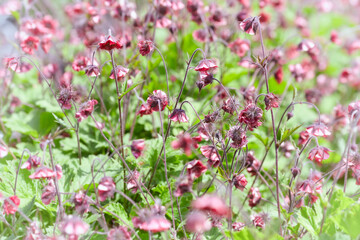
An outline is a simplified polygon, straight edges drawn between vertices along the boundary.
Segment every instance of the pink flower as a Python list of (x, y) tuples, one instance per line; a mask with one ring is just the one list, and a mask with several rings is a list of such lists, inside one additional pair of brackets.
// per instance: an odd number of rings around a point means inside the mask
[(321, 164), (322, 161), (328, 159), (329, 157), (329, 153), (328, 153), (330, 150), (328, 148), (320, 146), (318, 146), (314, 148), (310, 151), (308, 158), (309, 159), (318, 163)]
[(239, 38), (232, 42), (228, 45), (228, 46), (232, 52), (233, 52), (240, 57), (246, 56), (245, 55), (250, 49), (250, 43), (247, 41), (243, 40)]
[(242, 191), (244, 190), (248, 182), (244, 174), (240, 174), (240, 175), (235, 176), (233, 179), (234, 186), (238, 189)]
[(84, 70), (87, 66), (91, 64), (90, 59), (84, 56), (77, 56), (74, 60), (72, 64), (72, 66), (73, 70), (78, 72)]
[[(16, 196), (12, 196), (7, 199), (4, 200), (3, 209), (4, 207), (4, 214), (8, 215), (11, 214), (15, 214), (17, 210), (19, 205), (20, 205), (20, 199)], [(13, 203), (10, 203), (10, 199), (11, 201)]]
[(141, 40), (143, 41), (139, 41), (138, 44), (139, 51), (142, 56), (148, 55), (152, 53), (153, 52), (155, 48), (154, 43), (150, 40)]
[(226, 100), (225, 100), (222, 106), (222, 110), (223, 110), (228, 113), (232, 115), (236, 110), (237, 106), (236, 106), (237, 104), (233, 102), (235, 101), (229, 98)]
[(127, 188), (129, 191), (130, 189), (132, 193), (136, 193), (139, 187), (137, 183), (140, 176), (140, 173), (138, 171), (134, 170), (132, 173), (127, 176)]
[(145, 148), (145, 141), (140, 139), (141, 140), (136, 140), (132, 141), (131, 147), (131, 151), (134, 156), (136, 159), (140, 157), (142, 154)]
[(50, 37), (48, 36), (46, 36), (42, 38), (40, 44), (42, 50), (46, 53), (48, 53), (49, 52), (52, 45), (52, 42)]
[(46, 205), (48, 205), (55, 199), (56, 195), (56, 189), (53, 181), (52, 179), (48, 181), (48, 185), (45, 186), (42, 193), (41, 198), (42, 202)]
[(152, 111), (163, 111), (168, 104), (168, 100), (167, 96), (163, 91), (159, 90), (154, 90), (153, 93), (153, 95), (150, 95), (147, 100), (147, 103), (150, 107)]
[(209, 212), (209, 213), (218, 217), (225, 217), (229, 216), (230, 212), (230, 208), (226, 205), (225, 201), (216, 195), (211, 194), (207, 194), (203, 196), (198, 198), (192, 202), (192, 207), (195, 209), (202, 211)]
[(266, 106), (265, 109), (268, 110), (272, 108), (278, 108), (279, 106), (279, 98), (272, 93), (268, 94), (267, 94), (264, 99), (265, 105)]
[(89, 211), (89, 206), (90, 206), (88, 202), (89, 197), (86, 195), (81, 191), (77, 192), (79, 193), (75, 193), (72, 199), (73, 204), (74, 202), (76, 212), (80, 214), (83, 214)]
[(31, 179), (43, 179), (52, 178), (56, 176), (56, 173), (52, 170), (50, 168), (44, 167), (38, 167), (35, 172), (28, 177)]
[(40, 240), (45, 239), (44, 235), (42, 234), (41, 230), (36, 222), (32, 222), (28, 228), (27, 226), (27, 234), (24, 239), (25, 240)]
[(257, 160), (252, 151), (249, 151), (247, 154), (246, 159), (246, 163), (247, 171), (253, 176), (257, 175), (258, 170), (260, 166), (260, 162)]
[(33, 36), (29, 36), (22, 41), (20, 45), (23, 51), (28, 54), (31, 55), (33, 54), (34, 50), (38, 50), (39, 38)]
[(71, 104), (71, 100), (73, 100), (75, 98), (74, 93), (71, 89), (70, 87), (66, 88), (61, 88), (59, 95), (57, 100), (63, 109), (71, 109), (72, 105)]
[(85, 119), (92, 114), (95, 105), (98, 104), (97, 100), (90, 100), (80, 105), (78, 112), (75, 114), (75, 118), (80, 122)]
[(108, 233), (107, 238), (107, 240), (131, 240), (131, 235), (128, 231), (126, 227), (123, 226), (119, 226), (119, 227), (111, 229)]
[(341, 40), (339, 39), (338, 34), (336, 31), (332, 30), (331, 33), (330, 38), (331, 42), (337, 45), (340, 45), (341, 44)]
[(139, 217), (134, 217), (132, 220), (134, 227), (145, 231), (149, 231), (153, 233), (159, 232), (166, 231), (171, 228), (171, 224), (165, 217), (165, 208), (158, 203), (157, 203), (150, 209), (143, 209), (139, 211)]
[(211, 72), (215, 70), (218, 66), (216, 64), (215, 60), (211, 59), (202, 59), (195, 68), (195, 71), (202, 72)]
[(289, 65), (289, 69), (291, 73), (297, 82), (301, 82), (305, 79), (306, 75), (306, 72), (302, 65), (298, 63), (298, 64), (293, 65)]
[(100, 182), (98, 186), (98, 192), (100, 200), (101, 201), (105, 201), (108, 197), (112, 198), (114, 194), (115, 190), (115, 183), (111, 177), (103, 177)]
[(189, 119), (186, 115), (185, 111), (181, 109), (174, 109), (174, 111), (169, 115), (169, 119), (172, 121), (177, 122), (178, 120), (179, 124), (181, 122), (188, 122), (189, 120)]
[(192, 180), (188, 178), (184, 178), (182, 179), (176, 183), (176, 190), (174, 191), (174, 195), (175, 197), (179, 197), (186, 193), (193, 191), (192, 190)]
[(262, 122), (260, 121), (262, 117), (263, 112), (262, 109), (251, 103), (252, 104), (247, 105), (245, 109), (241, 111), (238, 118), (240, 123), (244, 123), (248, 125), (250, 131), (252, 131), (254, 127), (255, 128), (256, 128), (262, 125)]
[(6, 156), (7, 156), (8, 152), (8, 150), (6, 146), (0, 144), (0, 158), (2, 158)]
[(60, 229), (64, 234), (69, 235), (69, 238), (73, 239), (73, 238), (77, 239), (78, 236), (84, 234), (88, 231), (89, 227), (89, 226), (87, 223), (83, 222), (81, 218), (77, 216), (69, 215), (70, 216), (66, 216), (60, 225)]
[(203, 173), (207, 171), (207, 167), (199, 160), (194, 160), (190, 162), (189, 162), (186, 167), (187, 169), (187, 173), (189, 178), (191, 179), (195, 178), (199, 178)]
[(106, 37), (105, 40), (101, 41), (98, 45), (100, 49), (104, 50), (111, 51), (114, 49), (120, 49), (124, 46), (123, 45), (119, 40), (115, 41), (112, 36), (111, 37), (110, 35)]
[(310, 136), (309, 132), (307, 131), (302, 131), (301, 133), (300, 131), (298, 142), (299, 145), (304, 145), (308, 140)]
[(232, 225), (233, 230), (236, 231), (241, 231), (245, 226), (245, 224), (241, 222), (234, 222)]
[(61, 76), (60, 81), (60, 87), (65, 88), (70, 88), (71, 83), (73, 78), (73, 73), (69, 72), (66, 72)]
[(142, 104), (139, 111), (138, 110), (137, 115), (140, 115), (142, 117), (144, 115), (148, 115), (152, 114), (153, 111), (152, 110), (150, 105), (146, 103), (144, 104)]
[(29, 170), (32, 168), (35, 168), (39, 166), (41, 162), (41, 158), (36, 155), (31, 155), (26, 162), (22, 164), (21, 169), (25, 169), (25, 168)]
[(196, 233), (200, 234), (210, 230), (212, 227), (212, 225), (208, 217), (203, 213), (199, 211), (193, 211), (187, 216), (186, 220), (185, 229), (189, 232)]
[(231, 127), (227, 134), (227, 135), (232, 141), (233, 142), (229, 145), (232, 147), (238, 149), (243, 147), (247, 145), (248, 142), (246, 137), (246, 133), (244, 129), (243, 130), (241, 126), (235, 126)]
[(318, 137), (326, 137), (331, 135), (331, 133), (328, 128), (327, 126), (322, 123), (316, 123), (306, 128), (306, 130), (309, 134), (310, 135)]
[(179, 134), (177, 138), (179, 139), (173, 141), (171, 144), (171, 146), (175, 149), (183, 149), (186, 155), (190, 156), (192, 153), (192, 148), (198, 148), (198, 141), (200, 141), (196, 138), (192, 138), (189, 133), (184, 133), (186, 134)]
[(265, 222), (263, 216), (259, 215), (255, 215), (257, 216), (252, 216), (251, 218), (254, 225), (256, 227), (264, 228), (265, 226)]
[(215, 168), (219, 166), (220, 162), (220, 157), (217, 152), (215, 147), (214, 146), (204, 145), (206, 146), (201, 146), (200, 149), (201, 152), (208, 160), (209, 165), (215, 167)]
[(240, 23), (240, 29), (249, 34), (250, 35), (255, 35), (259, 26), (259, 17), (250, 17), (248, 18), (247, 18)]
[(94, 65), (91, 65), (87, 66), (85, 69), (84, 67), (85, 73), (86, 75), (90, 77), (95, 77), (100, 75), (100, 72), (98, 67)]
[[(126, 68), (119, 65), (115, 67), (116, 71), (115, 71), (117, 75), (116, 78), (117, 76), (117, 81), (121, 81), (126, 75), (128, 73), (129, 69)], [(109, 78), (111, 79), (115, 79), (114, 70), (112, 70), (110, 75)]]
[(254, 187), (250, 188), (249, 194), (248, 196), (249, 202), (249, 206), (252, 208), (256, 206), (260, 203), (261, 199), (261, 194), (258, 188), (252, 188)]

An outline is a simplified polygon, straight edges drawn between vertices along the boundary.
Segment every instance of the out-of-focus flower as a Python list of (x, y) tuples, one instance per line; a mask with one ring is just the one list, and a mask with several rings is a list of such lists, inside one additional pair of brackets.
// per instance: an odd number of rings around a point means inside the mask
[(85, 234), (88, 230), (89, 229), (89, 225), (83, 221), (82, 220), (81, 218), (77, 216), (70, 215), (65, 217), (64, 218), (60, 225), (59, 225), (61, 232), (69, 236), (69, 239), (77, 239), (79, 235)]
[(98, 102), (97, 100), (90, 100), (80, 105), (78, 112), (75, 114), (75, 118), (80, 122), (85, 119), (92, 114), (95, 105), (99, 103)]
[(189, 162), (186, 167), (187, 169), (187, 173), (189, 178), (191, 179), (195, 178), (199, 178), (203, 173), (207, 171), (207, 167), (199, 160), (194, 160), (190, 162)]
[(198, 139), (193, 137), (191, 137), (189, 133), (182, 133), (184, 134), (179, 134), (177, 138), (179, 139), (173, 141), (171, 144), (171, 146), (175, 149), (183, 149), (186, 155), (190, 156), (192, 153), (192, 149), (195, 148), (195, 149), (198, 148)]
[(140, 173), (138, 171), (134, 170), (132, 173), (127, 176), (127, 180), (126, 185), (127, 183), (127, 188), (129, 191), (130, 189), (132, 193), (136, 193), (139, 187), (137, 183), (140, 176)]
[(202, 211), (207, 212), (218, 217), (225, 217), (229, 216), (230, 212), (230, 210), (223, 199), (216, 195), (211, 194), (207, 194), (203, 196), (198, 198), (192, 202), (192, 207), (195, 209)]
[[(4, 200), (3, 208), (4, 210), (4, 214), (8, 215), (11, 214), (15, 214), (17, 210), (19, 205), (20, 205), (20, 199), (15, 195), (16, 196), (12, 196)], [(11, 201), (12, 203), (8, 202)]]
[(119, 226), (119, 227), (111, 229), (108, 233), (107, 238), (107, 240), (131, 240), (131, 235), (128, 231), (126, 227), (123, 226)]
[(241, 175), (236, 175), (233, 179), (233, 183), (236, 188), (242, 191), (244, 190), (248, 182), (244, 174), (239, 174)]
[(241, 222), (234, 222), (232, 225), (232, 229), (235, 231), (241, 231), (245, 226), (245, 224)]
[(56, 190), (55, 185), (52, 179), (51, 178), (48, 182), (48, 185), (45, 186), (43, 190), (41, 197), (42, 202), (46, 205), (48, 205), (55, 199), (56, 195)]
[[(112, 70), (111, 73), (109, 77), (110, 79), (117, 79), (117, 81), (119, 81), (123, 80), (123, 79), (129, 71), (130, 70), (126, 68), (119, 65), (115, 67), (116, 71)], [(116, 74), (116, 78), (115, 77), (114, 71)]]
[(99, 196), (100, 201), (104, 201), (109, 197), (113, 197), (115, 190), (115, 183), (111, 177), (103, 177), (100, 182), (98, 186), (98, 190)]
[(131, 147), (131, 151), (135, 158), (139, 158), (142, 154), (145, 148), (145, 141), (141, 139), (140, 140), (136, 140), (132, 141)]
[(23, 51), (28, 54), (31, 55), (35, 52), (34, 51), (38, 49), (39, 42), (40, 42), (39, 38), (38, 38), (34, 36), (28, 36), (28, 37), (23, 40), (22, 40), (20, 45)]
[(257, 32), (259, 25), (259, 17), (251, 17), (247, 18), (240, 23), (240, 29), (249, 34), (250, 35), (255, 35)]
[(153, 52), (155, 48), (154, 43), (150, 40), (141, 40), (143, 41), (139, 41), (138, 44), (139, 51), (142, 56), (148, 55), (152, 53)]
[(83, 214), (89, 211), (89, 207), (90, 207), (88, 200), (90, 198), (86, 195), (85, 195), (83, 191), (79, 191), (78, 193), (75, 193), (72, 199), (73, 204), (74, 202), (76, 212), (79, 214)]
[(32, 168), (34, 168), (38, 167), (41, 163), (41, 158), (36, 155), (31, 155), (26, 162), (21, 165), (21, 169), (25, 169), (25, 168), (29, 170)]
[(200, 234), (210, 230), (212, 227), (212, 225), (210, 221), (207, 216), (203, 213), (199, 211), (193, 211), (187, 216), (186, 220), (185, 229), (189, 232), (196, 233)]
[(52, 170), (50, 168), (44, 167), (38, 167), (35, 172), (28, 177), (31, 179), (45, 179), (52, 178), (56, 176), (56, 173)]
[(239, 38), (229, 44), (228, 46), (232, 52), (233, 52), (240, 57), (246, 56), (245, 55), (250, 49), (250, 43), (247, 41)]
[(98, 44), (99, 48), (103, 50), (111, 51), (115, 49), (119, 49), (123, 47), (123, 45), (119, 40), (115, 41), (111, 35), (109, 35), (102, 41)]
[(261, 194), (258, 188), (255, 188), (251, 187), (248, 195), (249, 201), (249, 206), (252, 208), (256, 206), (260, 203), (261, 199)]
[(216, 168), (217, 167), (219, 166), (220, 162), (220, 157), (217, 152), (215, 147), (214, 146), (204, 145), (206, 146), (201, 146), (200, 149), (201, 152), (208, 160), (209, 165)]

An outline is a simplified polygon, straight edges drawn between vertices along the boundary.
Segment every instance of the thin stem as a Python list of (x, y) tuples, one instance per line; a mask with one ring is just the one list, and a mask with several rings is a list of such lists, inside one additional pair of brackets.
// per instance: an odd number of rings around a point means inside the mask
[(155, 46), (155, 49), (159, 54), (162, 59), (166, 75), (167, 91), (167, 96), (169, 102), (170, 100), (170, 93), (169, 86), (168, 73), (166, 63), (162, 54), (160, 50)]

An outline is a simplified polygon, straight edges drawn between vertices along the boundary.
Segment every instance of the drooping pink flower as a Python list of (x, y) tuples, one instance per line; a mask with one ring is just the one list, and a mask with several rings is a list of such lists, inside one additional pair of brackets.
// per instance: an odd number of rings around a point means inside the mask
[(240, 126), (235, 125), (237, 126), (232, 126), (228, 132), (227, 135), (232, 141), (230, 145), (232, 147), (238, 149), (243, 147), (247, 145), (248, 141), (247, 139), (245, 130)]
[(58, 98), (59, 99), (57, 99), (60, 105), (63, 109), (71, 109), (72, 106), (71, 101), (75, 98), (74, 93), (71, 88), (72, 87), (67, 87), (69, 88), (61, 88)]
[(254, 225), (256, 227), (264, 228), (265, 226), (265, 221), (263, 217), (264, 216), (258, 215), (254, 216), (251, 217), (251, 218)]
[(264, 99), (265, 105), (266, 106), (265, 109), (268, 110), (272, 108), (278, 108), (279, 106), (279, 98), (275, 95), (272, 93), (268, 94), (267, 94)]
[(209, 165), (216, 168), (217, 167), (220, 165), (220, 157), (217, 152), (215, 147), (214, 146), (204, 145), (206, 146), (201, 146), (200, 149), (201, 152), (208, 160)]
[(147, 103), (150, 107), (152, 111), (163, 111), (168, 104), (168, 99), (166, 93), (160, 90), (154, 90), (152, 95), (150, 95), (147, 99)]
[(330, 149), (320, 146), (318, 146), (314, 148), (310, 151), (308, 158), (309, 159), (318, 163), (321, 164), (322, 161), (328, 159), (329, 157), (329, 153)]
[(261, 194), (258, 188), (251, 187), (248, 196), (249, 206), (252, 208), (256, 206), (260, 203), (261, 199)]
[(308, 140), (310, 136), (309, 132), (307, 131), (302, 131), (301, 133), (300, 131), (298, 142), (299, 145), (304, 145)]
[(100, 181), (99, 185), (98, 186), (98, 192), (100, 201), (105, 201), (108, 197), (112, 198), (114, 194), (115, 190), (115, 183), (111, 177), (103, 177)]
[(292, 153), (295, 149), (295, 148), (291, 142), (290, 141), (286, 141), (282, 143), (281, 142), (280, 149), (284, 154), (286, 158), (290, 158), (292, 154)]
[(337, 45), (340, 45), (341, 44), (341, 40), (339, 39), (338, 34), (335, 30), (332, 30), (331, 33), (330, 38), (331, 42)]
[[(117, 75), (116, 78), (117, 76), (117, 81), (119, 81), (123, 80), (123, 79), (129, 71), (129, 69), (121, 66), (122, 65), (118, 65), (114, 68), (116, 69), (115, 71)], [(109, 78), (111, 79), (115, 79), (115, 77), (114, 70), (112, 70), (110, 75)]]
[(191, 137), (189, 133), (185, 133), (183, 134), (179, 134), (177, 138), (179, 139), (173, 141), (171, 144), (171, 146), (175, 149), (183, 149), (186, 155), (190, 156), (192, 153), (192, 149), (195, 148), (195, 149), (198, 148), (198, 140), (200, 139), (193, 137)]
[(177, 122), (188, 122), (189, 120), (189, 119), (186, 114), (184, 110), (180, 109), (174, 109), (174, 111), (169, 115), (169, 119), (172, 121)]
[(28, 177), (31, 179), (45, 179), (52, 178), (56, 176), (56, 173), (52, 170), (50, 168), (44, 167), (38, 167), (35, 172)]
[(258, 170), (260, 166), (260, 162), (256, 158), (253, 151), (249, 151), (246, 156), (246, 163), (247, 171), (253, 176), (257, 175)]
[(245, 224), (241, 222), (234, 222), (232, 225), (232, 229), (235, 231), (241, 231), (243, 228), (244, 230)]
[(214, 59), (202, 59), (195, 68), (195, 71), (202, 72), (211, 72), (218, 68)]
[(229, 99), (225, 100), (222, 106), (222, 110), (223, 110), (228, 113), (232, 115), (236, 110), (237, 106), (237, 103), (232, 100), (231, 98), (227, 98)]
[(41, 39), (40, 43), (41, 49), (46, 53), (48, 53), (50, 51), (52, 44), (51, 37), (49, 36), (45, 36)]
[(132, 173), (127, 176), (127, 180), (126, 185), (127, 183), (127, 188), (129, 191), (130, 189), (132, 193), (136, 193), (139, 187), (137, 183), (140, 176), (140, 173), (136, 170), (135, 169)]
[(239, 174), (241, 175), (236, 175), (233, 179), (233, 183), (236, 188), (242, 191), (244, 190), (248, 182), (244, 174)]
[(128, 231), (126, 227), (122, 226), (121, 226), (114, 228), (109, 231), (107, 235), (107, 240), (131, 240), (131, 235)]
[(207, 215), (199, 211), (193, 211), (187, 216), (186, 221), (185, 227), (186, 231), (199, 234), (203, 233), (210, 230), (212, 227), (212, 225)]
[(250, 35), (255, 35), (259, 26), (259, 17), (250, 17), (248, 18), (247, 18), (240, 23), (240, 29), (249, 34)]
[(100, 71), (98, 67), (94, 65), (91, 65), (87, 66), (85, 69), (84, 67), (85, 73), (86, 75), (90, 77), (95, 77), (100, 75)]
[(56, 195), (56, 190), (55, 185), (52, 179), (51, 178), (48, 182), (48, 185), (45, 186), (42, 191), (43, 191), (41, 198), (42, 202), (46, 205), (48, 205), (55, 199)]
[(132, 141), (131, 147), (131, 151), (134, 156), (136, 159), (140, 157), (142, 154), (145, 148), (145, 141), (141, 139), (140, 140), (136, 140)]
[(179, 197), (186, 193), (191, 192), (192, 190), (192, 183), (193, 183), (191, 179), (187, 178), (181, 178), (176, 184), (176, 189), (173, 194), (174, 194), (175, 197)]
[(91, 64), (90, 59), (88, 57), (82, 56), (77, 56), (74, 60), (72, 64), (72, 66), (73, 70), (78, 72), (84, 70), (87, 66)]
[[(20, 205), (20, 199), (15, 195), (16, 196), (12, 196), (4, 200), (3, 208), (4, 210), (4, 214), (8, 215), (13, 214), (15, 214), (17, 210), (19, 205)], [(9, 202), (11, 201), (12, 203)]]
[(189, 162), (186, 167), (187, 169), (187, 173), (189, 178), (191, 179), (195, 178), (199, 178), (203, 173), (207, 171), (207, 167), (199, 160), (194, 160), (190, 162)]
[(77, 194), (76, 192), (72, 198), (72, 202), (74, 203), (76, 212), (79, 214), (83, 214), (89, 211), (89, 206), (90, 208), (89, 201), (88, 203), (89, 198), (83, 191), (79, 191)]
[(152, 114), (153, 111), (152, 110), (150, 105), (146, 103), (144, 104), (142, 104), (139, 111), (138, 110), (137, 115), (140, 115), (142, 117), (144, 115), (148, 115)]
[(85, 234), (88, 230), (89, 229), (89, 225), (83, 221), (82, 220), (81, 218), (77, 216), (70, 215), (65, 217), (64, 218), (60, 225), (59, 225), (61, 232), (65, 233), (64, 234), (69, 236), (69, 239), (77, 239), (79, 235)]
[(310, 136), (321, 137), (326, 137), (331, 135), (331, 133), (326, 125), (322, 123), (316, 123), (306, 128), (306, 130), (309, 134)]
[(39, 38), (32, 36), (28, 36), (28, 37), (23, 40), (22, 40), (20, 45), (23, 51), (28, 54), (31, 55), (35, 52), (34, 51), (38, 49), (38, 45), (40, 40), (39, 39)]
[(123, 46), (123, 44), (118, 40), (115, 41), (113, 37), (110, 35), (108, 35), (105, 39), (98, 44), (99, 48), (103, 50), (111, 51), (115, 49), (121, 49)]
[(31, 168), (35, 168), (39, 166), (41, 162), (41, 158), (36, 155), (31, 155), (26, 162), (21, 165), (21, 169), (26, 169), (30, 170)]
[(153, 52), (155, 48), (154, 43), (150, 40), (141, 40), (143, 41), (139, 41), (138, 44), (139, 51), (142, 56), (148, 55), (152, 53)]
[(262, 117), (263, 112), (262, 109), (251, 103), (252, 104), (247, 105), (245, 109), (241, 111), (238, 118), (240, 123), (244, 123), (248, 125), (250, 131), (254, 130), (253, 129), (258, 127), (262, 125), (261, 119)]
[(208, 212), (213, 215), (217, 217), (225, 217), (229, 216), (231, 210), (230, 209), (226, 204), (224, 200), (218, 196), (213, 194), (207, 194), (203, 196), (198, 198), (192, 202), (191, 206), (195, 209), (206, 212)]
[(152, 205), (151, 209), (141, 209), (138, 214), (139, 217), (134, 217), (132, 220), (134, 227), (145, 231), (149, 231), (153, 233), (165, 231), (169, 230), (171, 226), (171, 224), (165, 217), (165, 207), (161, 206), (158, 202), (153, 206)]
[(99, 103), (98, 102), (97, 100), (90, 100), (80, 105), (78, 112), (75, 114), (75, 118), (80, 122), (85, 119), (92, 114), (95, 105)]
[(298, 63), (294, 65), (289, 65), (289, 69), (291, 73), (297, 82), (301, 82), (305, 79), (306, 75), (306, 72), (301, 64)]
[(229, 44), (228, 46), (232, 52), (233, 52), (240, 57), (246, 56), (245, 55), (250, 49), (250, 43), (247, 41), (239, 38)]

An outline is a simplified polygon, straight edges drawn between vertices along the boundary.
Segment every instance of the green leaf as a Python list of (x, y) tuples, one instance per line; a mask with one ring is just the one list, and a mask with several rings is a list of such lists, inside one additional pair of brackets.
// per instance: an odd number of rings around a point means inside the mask
[(253, 132), (252, 135), (254, 136), (263, 143), (265, 147), (267, 147), (269, 139), (268, 137), (263, 137), (259, 134)]
[(119, 99), (121, 99), (128, 93), (139, 85), (143, 83), (145, 81), (140, 81), (142, 82), (135, 83), (124, 92), (119, 96)]

